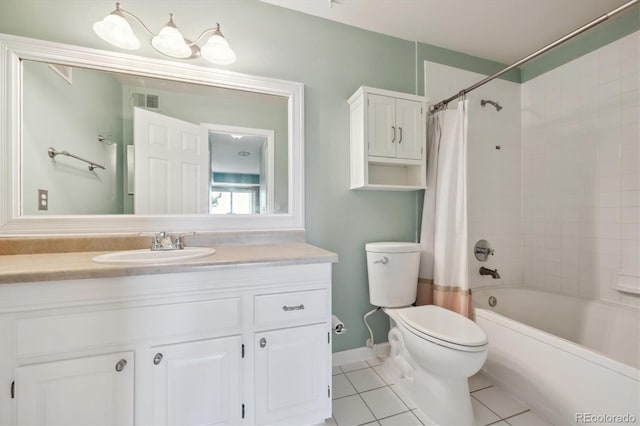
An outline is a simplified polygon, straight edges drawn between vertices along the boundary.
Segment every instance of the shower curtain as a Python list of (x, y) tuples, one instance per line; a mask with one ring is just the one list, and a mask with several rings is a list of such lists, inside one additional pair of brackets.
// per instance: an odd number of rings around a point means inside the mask
[(431, 115), (429, 125), (427, 178), (427, 188), (425, 192), (420, 242), (422, 247), (417, 304), (433, 304), (441, 306), (471, 318), (473, 310), (469, 285), (469, 259), (467, 205), (467, 144), (468, 100), (461, 100), (456, 110), (443, 110)]

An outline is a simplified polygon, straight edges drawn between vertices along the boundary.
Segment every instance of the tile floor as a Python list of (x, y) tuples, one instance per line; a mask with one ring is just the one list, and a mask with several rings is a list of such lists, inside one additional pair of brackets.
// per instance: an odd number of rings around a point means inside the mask
[[(409, 425), (430, 425), (421, 413), (386, 376), (382, 368), (382, 359), (372, 359), (333, 367), (333, 417), (327, 421), (325, 425), (349, 426), (362, 425), (402, 426)], [(523, 404), (491, 383), (482, 373), (469, 378), (472, 405), (477, 426), (493, 425), (500, 426), (540, 426), (549, 425)]]

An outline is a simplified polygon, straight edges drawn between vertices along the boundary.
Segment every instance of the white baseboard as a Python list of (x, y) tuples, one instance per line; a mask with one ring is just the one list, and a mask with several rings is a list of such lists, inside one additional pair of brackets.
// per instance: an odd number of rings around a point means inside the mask
[(366, 360), (382, 356), (387, 356), (390, 352), (390, 346), (388, 342), (377, 344), (372, 348), (363, 347), (332, 353), (332, 365), (339, 365), (361, 361), (366, 361)]

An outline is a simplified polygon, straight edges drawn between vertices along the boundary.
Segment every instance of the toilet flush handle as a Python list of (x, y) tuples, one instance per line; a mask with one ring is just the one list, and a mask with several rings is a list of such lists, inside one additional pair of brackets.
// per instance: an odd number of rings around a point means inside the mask
[(379, 263), (383, 265), (386, 265), (388, 262), (388, 258), (385, 256), (384, 256), (378, 260), (374, 261), (374, 264), (378, 264)]

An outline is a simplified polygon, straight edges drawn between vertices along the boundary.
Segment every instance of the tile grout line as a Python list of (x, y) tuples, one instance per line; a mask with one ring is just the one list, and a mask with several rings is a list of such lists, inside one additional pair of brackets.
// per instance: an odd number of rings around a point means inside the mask
[(479, 403), (486, 408), (492, 413), (494, 414), (501, 420), (503, 419), (502, 416), (497, 413), (481, 401), (476, 398), (472, 395), (470, 396), (477, 401)]
[(527, 409), (523, 411), (509, 416), (507, 417), (502, 418), (502, 420), (507, 421), (508, 423), (508, 419), (510, 419), (525, 413), (527, 412), (531, 412), (531, 409)]
[(492, 385), (488, 385), (482, 388), (479, 388), (469, 392), (471, 394), (475, 393), (476, 392), (490, 388), (494, 386), (494, 385), (490, 384)]
[[(361, 395), (357, 388), (355, 386), (351, 381), (347, 374), (345, 372), (345, 376), (347, 380), (356, 391), (358, 396), (367, 408), (374, 419), (377, 423), (377, 419), (375, 415), (364, 399)], [(359, 370), (353, 370), (356, 371), (360, 371), (365, 369), (361, 369)], [(371, 367), (367, 367), (370, 368), (373, 370)]]

